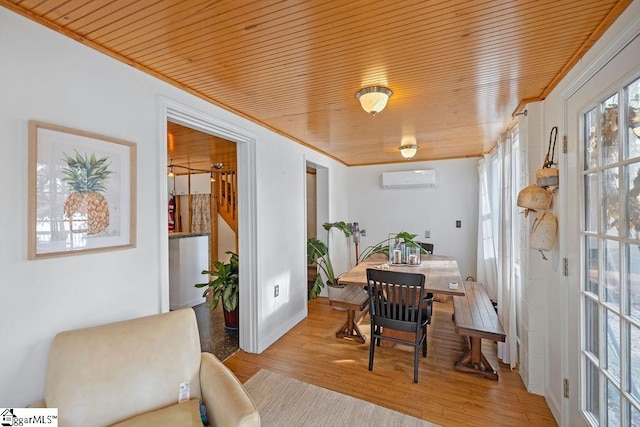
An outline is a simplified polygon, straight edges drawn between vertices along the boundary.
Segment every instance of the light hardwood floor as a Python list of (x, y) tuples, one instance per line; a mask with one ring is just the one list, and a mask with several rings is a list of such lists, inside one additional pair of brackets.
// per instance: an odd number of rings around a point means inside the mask
[(418, 384), (413, 383), (413, 353), (402, 349), (378, 347), (376, 351), (373, 372), (368, 372), (369, 336), (369, 319), (366, 315), (360, 324), (368, 342), (361, 344), (335, 338), (334, 334), (346, 317), (346, 313), (337, 311), (330, 307), (326, 298), (320, 298), (309, 302), (309, 316), (261, 354), (250, 354), (241, 350), (224, 361), (243, 383), (262, 368), (361, 399), (444, 426), (553, 426), (557, 425), (543, 397), (528, 393), (517, 371), (511, 371), (508, 366), (497, 362), (495, 342), (483, 343), (483, 351), (500, 375), (499, 382), (474, 375), (454, 371), (453, 365), (464, 353), (465, 343), (463, 338), (455, 334), (452, 318), (452, 302), (442, 303), (434, 302), (434, 316), (428, 330), (428, 355), (426, 359), (421, 358)]

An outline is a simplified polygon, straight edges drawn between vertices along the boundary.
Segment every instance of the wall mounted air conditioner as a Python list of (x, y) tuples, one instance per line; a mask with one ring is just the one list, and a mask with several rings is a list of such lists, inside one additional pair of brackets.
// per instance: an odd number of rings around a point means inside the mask
[(426, 170), (400, 171), (396, 172), (386, 172), (382, 174), (382, 182), (383, 188), (397, 188), (408, 187), (431, 186), (435, 186), (436, 181), (435, 176), (435, 169), (428, 169)]

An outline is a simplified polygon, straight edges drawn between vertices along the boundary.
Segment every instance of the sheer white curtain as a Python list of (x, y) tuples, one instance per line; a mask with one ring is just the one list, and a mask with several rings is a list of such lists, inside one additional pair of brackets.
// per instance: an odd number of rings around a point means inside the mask
[(513, 368), (517, 365), (516, 297), (515, 274), (513, 265), (514, 235), (514, 213), (516, 179), (515, 156), (512, 141), (513, 132), (508, 132), (498, 143), (496, 150), (479, 161), (478, 165), (479, 177), (478, 255), (477, 266), (478, 281), (484, 283), (490, 297), (498, 302), (498, 316), (505, 330), (507, 341), (498, 343), (498, 358)]
[(500, 184), (499, 199), (499, 212), (498, 267), (497, 295), (498, 301), (498, 316), (505, 330), (507, 341), (498, 343), (498, 358), (513, 368), (517, 365), (516, 290), (514, 280), (513, 257), (514, 243), (514, 219), (512, 214), (515, 202), (514, 193), (515, 176), (517, 172), (514, 167), (516, 153), (513, 151), (512, 133), (508, 132), (498, 145), (497, 155), (500, 168), (499, 180)]
[(497, 272), (496, 246), (497, 240), (493, 237), (499, 235), (498, 230), (493, 227), (498, 223), (492, 219), (498, 215), (498, 209), (492, 205), (491, 194), (492, 196), (493, 170), (492, 166), (495, 156), (490, 155), (486, 155), (478, 161), (479, 187), (479, 207), (478, 230), (477, 255), (477, 280), (485, 285), (487, 292), (492, 300), (497, 301), (497, 283), (498, 279)]

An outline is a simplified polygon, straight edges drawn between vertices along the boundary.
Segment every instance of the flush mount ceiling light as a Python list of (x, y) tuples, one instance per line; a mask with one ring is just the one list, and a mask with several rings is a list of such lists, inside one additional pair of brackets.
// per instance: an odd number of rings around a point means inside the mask
[(408, 144), (404, 145), (401, 145), (399, 148), (402, 155), (405, 159), (410, 159), (415, 156), (417, 152), (418, 146), (417, 144)]
[(390, 96), (391, 96), (393, 92), (387, 88), (379, 86), (371, 86), (361, 90), (356, 93), (356, 97), (359, 101), (364, 111), (374, 116), (384, 109)]
[(211, 169), (211, 174), (210, 172), (211, 177), (210, 178), (210, 182), (214, 183), (216, 181), (215, 176), (216, 169), (217, 170), (219, 170), (223, 168), (224, 167), (223, 163), (219, 162), (217, 163), (211, 163), (210, 167)]

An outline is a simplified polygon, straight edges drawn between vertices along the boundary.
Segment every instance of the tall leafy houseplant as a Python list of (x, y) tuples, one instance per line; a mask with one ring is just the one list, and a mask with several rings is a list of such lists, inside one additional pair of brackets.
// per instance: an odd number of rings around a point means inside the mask
[(206, 288), (202, 297), (210, 296), (210, 311), (215, 310), (221, 299), (225, 316), (225, 326), (230, 329), (237, 329), (238, 325), (239, 278), (239, 264), (238, 255), (231, 251), (225, 252), (230, 255), (230, 259), (228, 263), (217, 261), (213, 261), (214, 270), (203, 270), (201, 274), (205, 274), (211, 279), (207, 282), (193, 285), (198, 288)]
[(314, 299), (319, 295), (325, 283), (329, 286), (338, 286), (338, 278), (335, 274), (329, 252), (329, 242), (332, 229), (336, 229), (342, 232), (346, 238), (352, 235), (350, 227), (343, 221), (331, 223), (324, 223), (323, 227), (327, 232), (327, 244), (315, 238), (309, 238), (307, 242), (307, 262), (309, 266), (315, 262), (318, 267), (319, 273), (316, 277), (309, 294), (309, 299)]

